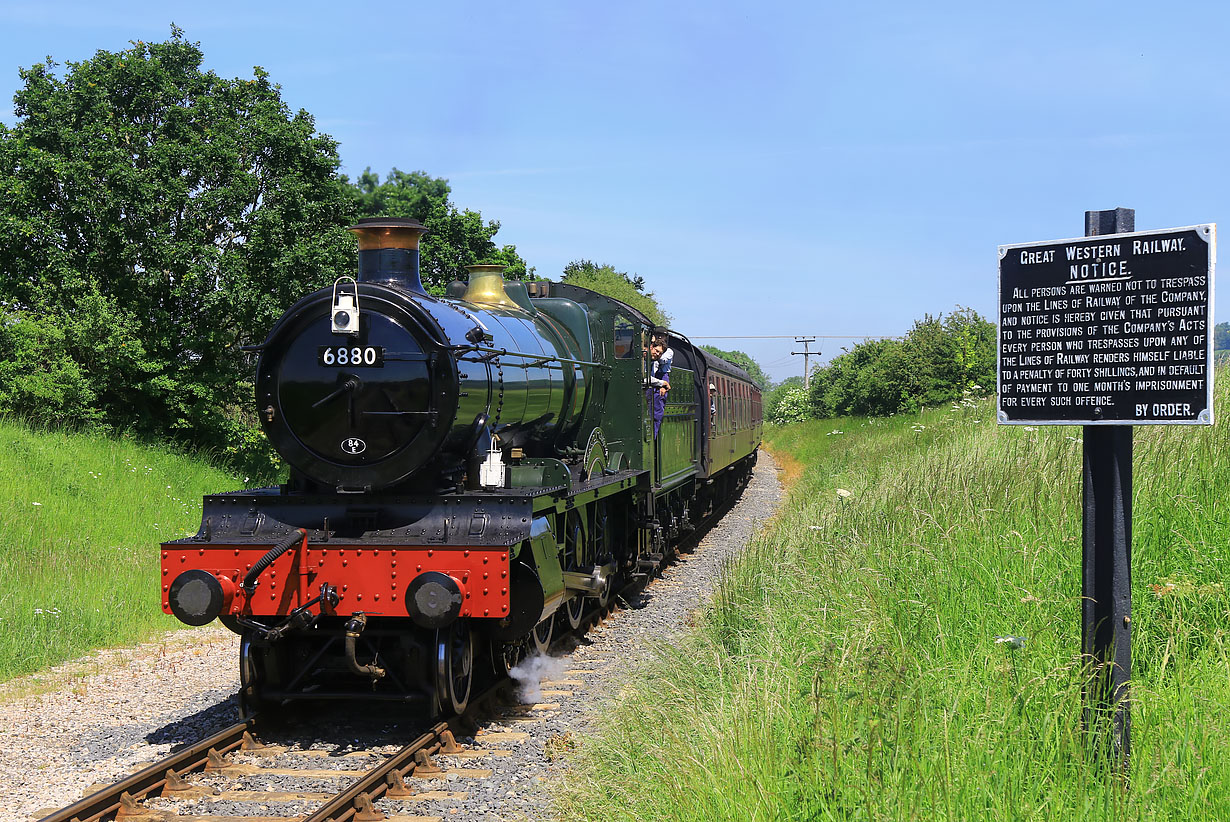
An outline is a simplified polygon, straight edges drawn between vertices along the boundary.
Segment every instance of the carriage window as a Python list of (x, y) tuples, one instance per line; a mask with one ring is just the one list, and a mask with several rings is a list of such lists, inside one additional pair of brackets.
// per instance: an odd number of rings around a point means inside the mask
[(628, 358), (634, 355), (635, 326), (630, 320), (621, 315), (616, 315), (614, 322), (614, 352), (616, 358)]

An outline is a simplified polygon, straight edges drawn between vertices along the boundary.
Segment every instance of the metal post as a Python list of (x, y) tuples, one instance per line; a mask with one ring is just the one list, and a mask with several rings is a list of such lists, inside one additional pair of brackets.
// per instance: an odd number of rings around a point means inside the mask
[[(1089, 670), (1085, 691), (1084, 723), (1095, 756), (1104, 757), (1126, 773), (1130, 757), (1130, 708), (1129, 681), (1131, 674), (1130, 614), (1131, 609), (1132, 429), (1130, 425), (1085, 426), (1083, 440), (1083, 562), (1082, 585), (1082, 652)], [(1118, 209), (1086, 212), (1086, 237), (1135, 231), (1134, 209)]]

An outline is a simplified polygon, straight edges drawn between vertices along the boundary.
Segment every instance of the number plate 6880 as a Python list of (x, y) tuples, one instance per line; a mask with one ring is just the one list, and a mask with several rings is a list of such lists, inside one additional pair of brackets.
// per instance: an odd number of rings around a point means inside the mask
[(318, 350), (318, 364), (327, 367), (383, 367), (384, 361), (384, 347), (368, 346), (320, 346)]

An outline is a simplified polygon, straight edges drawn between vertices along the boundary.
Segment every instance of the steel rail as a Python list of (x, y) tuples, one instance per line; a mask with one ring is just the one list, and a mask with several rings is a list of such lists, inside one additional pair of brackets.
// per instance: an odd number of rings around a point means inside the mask
[(63, 809), (42, 818), (37, 822), (100, 822), (107, 819), (114, 819), (120, 808), (123, 795), (128, 794), (135, 800), (160, 794), (165, 786), (169, 771), (181, 776), (204, 766), (211, 750), (224, 754), (241, 747), (245, 734), (255, 727), (254, 719), (250, 719), (231, 726), (156, 763)]

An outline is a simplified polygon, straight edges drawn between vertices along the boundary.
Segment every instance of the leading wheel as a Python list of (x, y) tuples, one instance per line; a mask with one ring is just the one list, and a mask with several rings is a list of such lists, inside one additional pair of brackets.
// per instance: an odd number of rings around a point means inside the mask
[(580, 594), (576, 594), (569, 599), (565, 604), (563, 609), (569, 628), (574, 631), (578, 629), (582, 623), (584, 611), (584, 602), (585, 598)]
[(459, 714), (465, 711), (470, 697), (473, 677), (473, 640), (471, 631), (467, 620), (457, 620), (448, 626), (437, 631), (435, 660), (437, 687), (437, 701), (442, 711)]
[(240, 673), (239, 708), (240, 718), (246, 720), (260, 713), (269, 721), (276, 721), (283, 704), (278, 698), (271, 699), (268, 694), (282, 691), (286, 680), (285, 673), (288, 663), (287, 649), (280, 643), (272, 644), (254, 640), (252, 632), (246, 631), (241, 635), (240, 650)]
[(554, 617), (549, 617), (538, 624), (531, 633), (534, 649), (540, 654), (547, 654), (553, 637)]
[(244, 634), (241, 639), (240, 648), (240, 688), (238, 696), (240, 720), (245, 720), (249, 719), (258, 713), (264, 705), (261, 695), (257, 659), (255, 658), (250, 635)]
[(599, 609), (604, 609), (609, 605), (612, 591), (614, 585), (613, 581), (614, 573), (606, 575), (603, 581), (602, 586), (598, 594), (595, 596)]

